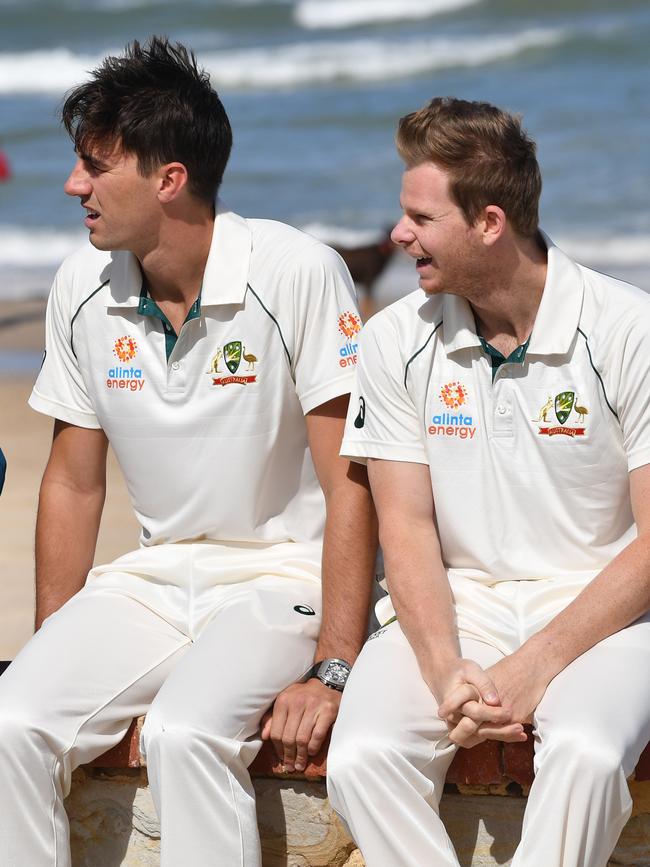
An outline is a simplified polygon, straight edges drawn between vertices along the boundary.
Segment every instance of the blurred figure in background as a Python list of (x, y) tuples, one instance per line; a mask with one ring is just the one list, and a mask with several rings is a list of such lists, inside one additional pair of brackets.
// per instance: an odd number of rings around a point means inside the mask
[(391, 228), (385, 230), (381, 238), (376, 242), (359, 246), (345, 246), (335, 243), (331, 245), (343, 258), (357, 287), (361, 286), (360, 299), (359, 303), (361, 315), (364, 322), (377, 311), (377, 305), (374, 296), (374, 290), (375, 284), (399, 248), (391, 239)]

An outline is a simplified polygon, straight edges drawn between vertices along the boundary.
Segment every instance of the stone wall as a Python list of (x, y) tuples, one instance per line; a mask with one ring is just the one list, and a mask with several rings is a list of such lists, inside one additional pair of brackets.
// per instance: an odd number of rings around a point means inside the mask
[[(71, 793), (66, 803), (70, 820), (74, 867), (158, 867), (160, 829), (148, 787), (145, 768), (113, 770), (84, 768), (75, 771)], [(256, 778), (254, 782), (257, 798), (264, 867), (363, 867), (363, 859), (327, 802), (324, 782), (273, 778)], [(520, 835), (525, 799), (521, 796), (485, 794), (482, 786), (463, 787), (465, 792), (449, 791), (442, 799), (441, 812), (457, 852), (461, 867), (502, 867), (509, 865)], [(650, 783), (631, 782), (636, 807), (610, 863), (610, 867), (650, 867)]]

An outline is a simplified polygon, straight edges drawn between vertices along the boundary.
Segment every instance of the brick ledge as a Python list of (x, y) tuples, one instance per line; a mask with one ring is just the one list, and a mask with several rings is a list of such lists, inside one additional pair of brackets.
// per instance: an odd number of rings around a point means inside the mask
[[(469, 750), (459, 748), (448, 773), (446, 782), (458, 787), (460, 791), (476, 786), (483, 791), (485, 787), (495, 794), (526, 794), (533, 780), (533, 742), (530, 732), (530, 727), (526, 727), (529, 734), (528, 742), (522, 743), (503, 744), (491, 741), (485, 742)], [(317, 755), (312, 758), (303, 773), (288, 774), (284, 772), (271, 743), (265, 743), (251, 767), (251, 776), (261, 778), (300, 779), (315, 782), (326, 778), (326, 760), (328, 741)], [(139, 732), (142, 722), (134, 719), (125, 736), (120, 743), (96, 759), (90, 766), (99, 769), (137, 769), (144, 765), (139, 749)], [(637, 765), (634, 777), (637, 782), (650, 780), (650, 743), (644, 751)]]

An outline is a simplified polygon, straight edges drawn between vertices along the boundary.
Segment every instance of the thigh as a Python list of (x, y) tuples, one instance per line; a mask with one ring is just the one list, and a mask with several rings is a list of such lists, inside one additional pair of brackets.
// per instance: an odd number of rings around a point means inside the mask
[[(355, 749), (355, 745), (371, 746), (376, 740), (378, 748), (385, 749), (387, 744), (391, 744), (414, 765), (422, 769), (442, 751), (451, 758), (455, 749), (447, 737), (447, 725), (437, 716), (437, 703), (423, 679), (414, 653), (398, 623), (394, 622), (376, 632), (367, 642), (354, 666), (343, 696), (341, 708), (334, 732), (333, 746)], [(474, 660), (486, 668), (502, 658), (502, 654), (488, 644), (471, 639), (461, 639), (461, 651), (463, 656)]]
[(258, 730), (261, 717), (281, 690), (298, 679), (311, 667), (320, 624), (321, 588), (319, 583), (283, 578), (263, 578), (221, 588), (221, 599), (211, 619), (159, 692), (147, 718), (146, 728), (181, 726), (240, 740), (253, 736)]
[(67, 754), (73, 766), (88, 761), (119, 741), (133, 717), (145, 712), (163, 681), (187, 645), (187, 638), (136, 600), (110, 592), (84, 588), (49, 618), (21, 651), (0, 680), (0, 706), (2, 714), (44, 731), (53, 751)]
[(569, 665), (551, 682), (533, 717), (540, 742), (557, 737), (579, 737), (584, 744), (591, 744), (594, 750), (602, 746), (617, 752), (627, 776), (631, 773), (641, 753), (650, 739), (650, 691), (647, 684), (647, 673), (650, 669), (650, 613), (631, 625), (600, 642)]

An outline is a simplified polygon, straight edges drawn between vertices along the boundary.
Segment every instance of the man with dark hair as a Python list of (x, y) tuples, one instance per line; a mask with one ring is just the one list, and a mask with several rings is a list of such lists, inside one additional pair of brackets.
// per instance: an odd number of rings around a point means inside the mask
[[(120, 741), (133, 717), (148, 712), (142, 736), (152, 794), (162, 823), (161, 863), (168, 866), (261, 865), (254, 796), (247, 769), (266, 737), (274, 742), (288, 770), (302, 770), (322, 743), (338, 710), (341, 691), (365, 630), (373, 564), (374, 515), (364, 471), (338, 456), (351, 381), (348, 346), (360, 328), (350, 276), (336, 253), (295, 229), (271, 221), (242, 219), (214, 200), (230, 151), (231, 133), (225, 110), (190, 52), (157, 37), (108, 60), (64, 102), (63, 118), (79, 157), (64, 189), (85, 208), (90, 244), (63, 262), (48, 303), (46, 356), (29, 403), (55, 419), (52, 449), (41, 487), (37, 525), (37, 632), (0, 681), (0, 773), (6, 782), (0, 813), (1, 862), (8, 867), (64, 867), (71, 863), (64, 801), (73, 769)], [(119, 459), (142, 530), (140, 548), (110, 564), (91, 568), (105, 492), (105, 461), (109, 443)]]
[(515, 117), (491, 105), (437, 98), (425, 108), (401, 120), (397, 140), (405, 165), (401, 194), (402, 218), (391, 235), (416, 261), (420, 289), (375, 316), (364, 331), (342, 453), (368, 465), (390, 595), (378, 604), (379, 630), (362, 651), (349, 681), (329, 752), (328, 783), (333, 805), (347, 821), (369, 867), (457, 867), (458, 861), (437, 812), (446, 772), (458, 746), (470, 747), (485, 740), (524, 741), (523, 723), (534, 723), (536, 773), (512, 867), (605, 867), (632, 807), (626, 781), (650, 736), (650, 699), (646, 673), (650, 667), (650, 523), (650, 298), (638, 289), (575, 264), (536, 227), (541, 181), (533, 144)]

